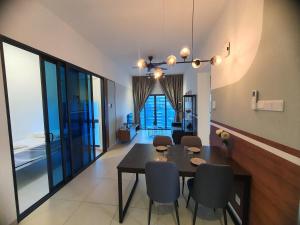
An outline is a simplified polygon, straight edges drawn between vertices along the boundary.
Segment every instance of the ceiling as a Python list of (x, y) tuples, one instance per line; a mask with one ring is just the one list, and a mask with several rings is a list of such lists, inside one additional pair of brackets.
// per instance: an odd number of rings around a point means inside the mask
[[(192, 0), (153, 0), (149, 1), (143, 0), (59, 0), (38, 0), (47, 8), (66, 22), (75, 30), (96, 46), (104, 54), (120, 65), (127, 72), (132, 75), (145, 74), (146, 71), (140, 71), (137, 69), (131, 69), (139, 57), (147, 57), (149, 54), (154, 56), (154, 61), (164, 60), (168, 55), (173, 54), (179, 57), (178, 53), (183, 46), (191, 46), (191, 30)], [(194, 52), (201, 48), (201, 44), (205, 38), (207, 33), (218, 17), (225, 4), (225, 0), (195, 0), (194, 39)], [(189, 65), (177, 65), (166, 72), (167, 74), (176, 73), (183, 73)]]

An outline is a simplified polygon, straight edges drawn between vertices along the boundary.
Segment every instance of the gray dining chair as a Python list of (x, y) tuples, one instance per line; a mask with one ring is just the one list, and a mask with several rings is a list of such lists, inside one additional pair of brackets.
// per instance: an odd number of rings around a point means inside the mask
[[(200, 138), (201, 137), (195, 136), (183, 136), (181, 139), (181, 145), (189, 147), (193, 147), (202, 148), (202, 142)], [(184, 194), (185, 181), (185, 177), (182, 177), (182, 194)]]
[(201, 164), (197, 169), (195, 177), (188, 180), (187, 184), (189, 189), (189, 194), (186, 207), (188, 207), (189, 201), (191, 196), (195, 201), (195, 207), (193, 217), (193, 225), (195, 225), (198, 206), (199, 203), (204, 206), (210, 208), (216, 209), (217, 208), (223, 208), (224, 224), (227, 225), (227, 221), (226, 208), (230, 196), (233, 183), (233, 172), (231, 167), (227, 165), (219, 165), (205, 164)]
[(161, 203), (174, 203), (175, 210), (176, 214), (177, 223), (180, 225), (178, 211), (178, 198), (180, 194), (179, 173), (175, 163), (171, 162), (160, 162), (154, 161), (146, 163), (145, 170), (147, 193), (149, 198), (148, 225), (150, 225), (151, 216), (151, 212), (152, 206), (154, 201)]
[(201, 137), (195, 136), (183, 136), (181, 139), (181, 145), (187, 146), (189, 147), (193, 147), (202, 148), (202, 142), (200, 138)]
[(160, 146), (174, 145), (173, 144), (173, 142), (171, 137), (167, 136), (158, 135), (156, 136), (155, 136), (153, 140), (153, 144), (155, 147)]

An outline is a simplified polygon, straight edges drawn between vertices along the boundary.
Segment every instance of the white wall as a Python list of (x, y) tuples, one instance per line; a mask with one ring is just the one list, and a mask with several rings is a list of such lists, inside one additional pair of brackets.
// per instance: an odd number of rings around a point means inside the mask
[[(44, 133), (43, 109), (41, 85), (40, 74), (40, 65), (39, 56), (15, 47), (11, 45), (4, 43), (4, 54), (6, 73), (9, 101), (10, 107), (11, 127), (13, 139), (14, 142), (25, 138), (32, 137), (34, 133)], [(24, 83), (28, 83), (28, 85), (24, 87)]]
[[(42, 5), (37, 1), (29, 0), (24, 1), (12, 0), (4, 4), (0, 3), (0, 33), (13, 39), (45, 52), (49, 54), (79, 66), (112, 80), (119, 84), (121, 84), (126, 88), (128, 93), (131, 93), (131, 78), (128, 74), (124, 74), (123, 70), (115, 63), (110, 59), (101, 53), (101, 51), (75, 31), (74, 29)], [(16, 212), (14, 198), (14, 192), (12, 172), (7, 124), (4, 93), (2, 85), (2, 72), (0, 82), (1, 87), (0, 96), (0, 144), (1, 148), (0, 153), (0, 173), (1, 177), (0, 198), (0, 224), (10, 224), (16, 220)], [(129, 102), (128, 105), (132, 104), (128, 96), (120, 95), (117, 97), (119, 102)], [(124, 107), (118, 107), (117, 115), (125, 115), (129, 110)]]
[[(221, 65), (212, 67), (211, 75), (212, 83), (212, 89), (223, 87), (234, 83), (240, 80), (246, 73), (252, 64), (258, 50), (261, 38), (262, 31), (263, 17), (264, 0), (229, 0), (224, 9), (208, 34), (206, 40), (202, 41), (201, 49), (199, 53), (200, 58), (209, 58), (215, 55), (219, 55), (224, 59)], [(226, 43), (230, 41), (231, 43), (231, 53), (229, 57), (226, 57), (227, 54), (226, 49)]]
[(211, 89), (210, 65), (203, 65), (200, 71), (191, 67), (184, 74), (184, 82), (183, 89), (184, 95), (188, 91), (192, 91), (192, 94), (197, 94), (197, 103), (198, 125), (198, 135), (201, 139), (204, 145), (209, 145), (210, 123), (210, 93)]
[(183, 77), (183, 94), (186, 94), (186, 92), (191, 91), (192, 91), (192, 94), (197, 94), (197, 74), (198, 70), (191, 67), (186, 70)]
[(159, 79), (155, 80), (155, 83), (153, 88), (151, 92), (151, 94), (164, 94), (164, 93), (160, 84), (159, 80), (157, 80)]
[(101, 51), (83, 37), (70, 26), (50, 11), (37, 1), (31, 0), (22, 1), (14, 0), (0, 7), (0, 33), (11, 38), (35, 48), (89, 70), (123, 85), (130, 87), (131, 85), (131, 78), (128, 74), (124, 74), (122, 69), (110, 59), (102, 54)]
[(210, 88), (211, 84), (210, 71), (208, 72), (201, 72), (197, 73), (197, 84), (198, 88), (197, 93), (197, 104), (198, 126), (198, 136), (201, 138), (203, 145), (209, 145), (210, 125), (210, 106), (211, 108), (210, 99)]
[(133, 104), (132, 90), (122, 85), (118, 84), (116, 84), (116, 111), (117, 125), (117, 129), (121, 127), (127, 120), (127, 114), (132, 113), (134, 113)]

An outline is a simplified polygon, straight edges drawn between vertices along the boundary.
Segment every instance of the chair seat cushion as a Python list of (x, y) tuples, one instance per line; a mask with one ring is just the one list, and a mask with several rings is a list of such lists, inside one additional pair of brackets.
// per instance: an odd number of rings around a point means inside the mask
[(187, 181), (187, 185), (190, 191), (192, 190), (194, 183), (194, 178), (192, 178)]

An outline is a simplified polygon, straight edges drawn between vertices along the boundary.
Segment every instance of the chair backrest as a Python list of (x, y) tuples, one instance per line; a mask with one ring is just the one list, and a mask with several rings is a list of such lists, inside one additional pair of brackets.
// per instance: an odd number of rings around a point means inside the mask
[(171, 162), (162, 162), (155, 161), (146, 163), (145, 172), (147, 191), (147, 193), (150, 199), (157, 202), (164, 203), (168, 203), (175, 202), (178, 198), (180, 194), (179, 173), (175, 163)]
[(153, 144), (155, 147), (158, 146), (163, 146), (172, 145), (173, 143), (171, 137), (167, 136), (164, 136), (159, 135), (155, 136), (153, 140)]
[(187, 146), (190, 147), (196, 147), (200, 148), (202, 147), (202, 143), (200, 137), (196, 136), (183, 136), (181, 139), (181, 145)]
[(233, 183), (233, 172), (231, 167), (227, 165), (223, 165), (201, 164), (197, 169), (196, 173), (193, 187), (191, 195), (196, 201), (204, 206), (211, 208), (224, 208), (227, 204), (230, 196)]

